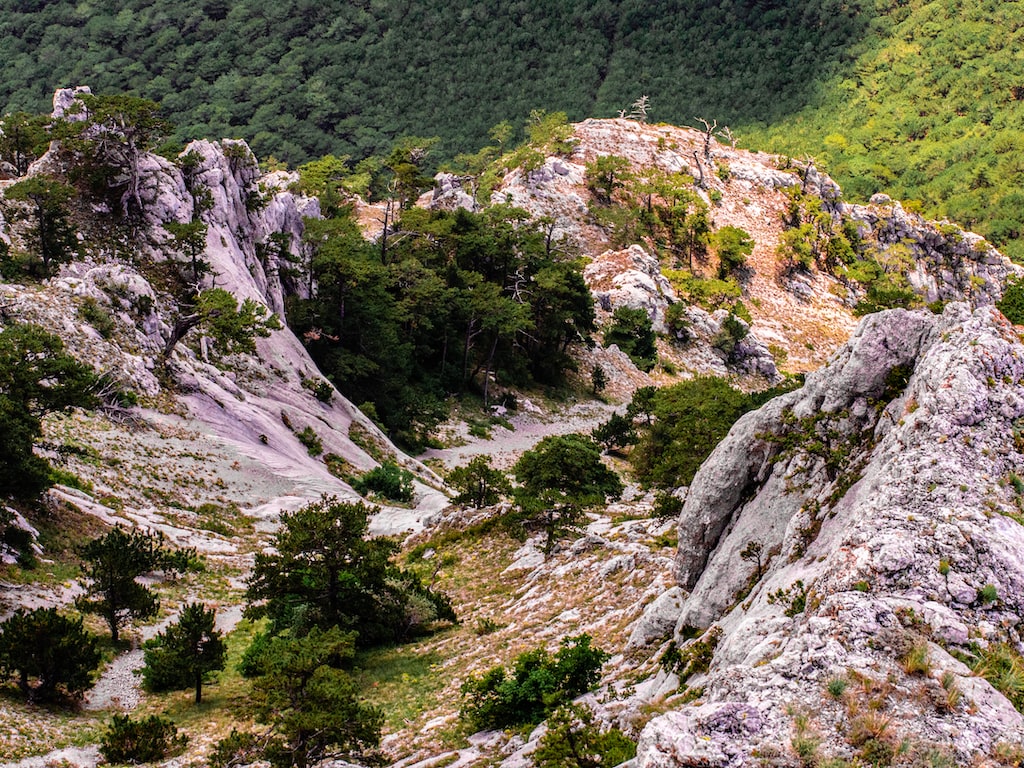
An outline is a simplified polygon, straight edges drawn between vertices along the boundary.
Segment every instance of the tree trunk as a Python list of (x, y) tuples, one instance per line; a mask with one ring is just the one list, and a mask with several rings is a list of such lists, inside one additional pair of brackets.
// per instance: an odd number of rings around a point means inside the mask
[(195, 677), (195, 704), (201, 704), (202, 685), (203, 671), (197, 671)]
[(168, 358), (173, 349), (190, 330), (199, 324), (201, 316), (197, 313), (180, 318), (175, 325), (167, 342), (161, 356), (164, 359)]

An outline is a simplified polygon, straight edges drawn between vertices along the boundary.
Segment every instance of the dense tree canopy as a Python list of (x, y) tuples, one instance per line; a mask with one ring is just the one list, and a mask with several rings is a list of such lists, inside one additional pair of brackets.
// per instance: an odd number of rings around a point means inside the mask
[(573, 364), (568, 346), (585, 341), (594, 327), (594, 309), (573, 249), (550, 238), (542, 222), (530, 221), (524, 210), (501, 205), (480, 212), (406, 210), (396, 219), (387, 249), (365, 240), (349, 216), (308, 223), (307, 238), (313, 250), (312, 267), (318, 291), (311, 300), (291, 300), (288, 323), (306, 340), (309, 351), (322, 370), (349, 399), (358, 404), (369, 402), (385, 428), (396, 438), (412, 446), (446, 412), (442, 402), (449, 395), (474, 390), (488, 400), (493, 379), (503, 384), (558, 383)]
[(247, 591), (247, 615), (269, 617), (272, 635), (287, 630), (303, 635), (314, 627), (356, 629), (360, 647), (403, 640), (423, 630), (425, 624), (436, 619), (454, 621), (455, 617), (447, 598), (422, 586), (414, 575), (402, 571), (389, 560), (398, 548), (392, 541), (381, 537), (366, 538), (370, 509), (364, 505), (341, 502), (330, 496), (281, 516), (282, 527), (273, 538), (273, 552), (258, 553)]
[(490, 127), (505, 119), (520, 123), (537, 107), (565, 110), (573, 120), (593, 115), (613, 116), (647, 93), (654, 118), (683, 123), (702, 113), (733, 122), (743, 118), (772, 119), (804, 105), (817, 80), (842, 64), (867, 26), (874, 3), (825, 0), (795, 4), (721, 0), (711, 3), (682, 0), (653, 4), (642, 0), (574, 0), (484, 4), (469, 0), (389, 3), (288, 0), (270, 5), (244, 0), (185, 0), (170, 8), (149, 0), (122, 0), (100, 6), (71, 2), (26, 3), (0, 1), (0, 57), (6, 64), (0, 88), (0, 111), (47, 111), (54, 87), (88, 83), (96, 93), (126, 92), (162, 103), (180, 138), (246, 137), (260, 156), (273, 154), (294, 164), (330, 153), (357, 157), (384, 153), (396, 136), (415, 133), (445, 137), (448, 156), (483, 145)]

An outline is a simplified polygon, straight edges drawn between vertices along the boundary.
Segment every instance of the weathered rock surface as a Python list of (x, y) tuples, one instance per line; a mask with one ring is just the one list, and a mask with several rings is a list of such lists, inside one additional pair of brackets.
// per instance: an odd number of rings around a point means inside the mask
[[(892, 745), (905, 738), (914, 750), (941, 749), (962, 765), (976, 755), (992, 756), (1000, 742), (1024, 744), (1024, 718), (1001, 694), (949, 654), (974, 654), (989, 643), (1007, 642), (1021, 650), (1024, 609), (1024, 533), (1017, 490), (1008, 480), (1024, 470), (1024, 456), (1015, 435), (1024, 412), (1024, 348), (1015, 330), (996, 311), (953, 304), (942, 315), (896, 310), (869, 316), (824, 369), (807, 377), (806, 385), (741, 418), (695, 476), (684, 503), (675, 569), (680, 587), (688, 593), (677, 616), (677, 642), (714, 625), (722, 631), (708, 674), (690, 681), (704, 689), (699, 701), (651, 722), (642, 737), (636, 765), (753, 765), (755, 754), (793, 755), (788, 745), (798, 728), (820, 740), (820, 754), (850, 758), (866, 742), (854, 733), (869, 702), (889, 720), (880, 739)], [(909, 672), (903, 662), (912, 646), (927, 643), (927, 668)], [(826, 694), (826, 681), (846, 676), (851, 690), (836, 698)], [(959, 700), (945, 694), (953, 686), (964, 695)]]
[[(256, 356), (235, 356), (227, 366), (208, 360), (202, 343), (179, 343), (163, 367), (159, 359), (179, 311), (171, 296), (155, 288), (144, 265), (184, 260), (162, 225), (171, 222), (190, 222), (196, 214), (196, 195), (208, 196), (212, 204), (198, 214), (208, 228), (203, 258), (211, 266), (202, 286), (224, 288), (240, 300), (253, 299), (283, 317), (285, 295), (308, 296), (309, 280), (304, 273), (303, 218), (320, 216), (318, 201), (289, 191), (297, 175), (280, 172), (261, 175), (252, 152), (243, 141), (193, 141), (182, 154), (190, 161), (178, 165), (154, 154), (141, 154), (137, 167), (143, 224), (131, 260), (97, 249), (68, 265), (42, 286), (0, 284), (0, 299), (10, 317), (39, 324), (60, 335), (72, 352), (124, 388), (149, 399), (161, 396), (160, 368), (177, 383), (173, 418), (142, 408), (132, 418), (148, 422), (153, 428), (190, 430), (197, 452), (203, 446), (229, 463), (219, 474), (249, 476), (250, 482), (240, 481), (231, 501), (263, 518), (328, 493), (356, 500), (358, 495), (295, 437), (307, 426), (321, 439), (323, 451), (357, 472), (375, 467), (380, 456), (396, 458), (426, 481), (417, 483), (417, 509), (384, 509), (373, 525), (374, 532), (389, 533), (413, 528), (448, 503), (433, 472), (401, 454), (369, 419), (335, 391), (327, 403), (316, 398), (309, 385), (323, 380), (301, 343), (286, 327), (257, 342)], [(102, 334), (78, 316), (82, 301), (91, 301), (114, 320), (113, 329)], [(55, 115), (67, 112), (82, 89), (64, 89), (55, 94)], [(110, 444), (114, 451), (146, 439), (127, 429), (120, 442)], [(29, 172), (43, 172), (55, 164), (53, 151), (36, 162)], [(208, 493), (201, 488), (194, 494), (184, 493), (183, 503), (200, 505)], [(20, 236), (6, 227), (4, 237)]]

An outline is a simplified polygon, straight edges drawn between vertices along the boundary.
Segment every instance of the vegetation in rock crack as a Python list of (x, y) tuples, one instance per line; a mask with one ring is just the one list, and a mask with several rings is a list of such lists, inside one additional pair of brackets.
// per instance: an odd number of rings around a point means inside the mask
[(21, 693), (32, 701), (45, 702), (63, 696), (73, 700), (78, 698), (93, 685), (92, 674), (99, 665), (101, 657), (96, 636), (84, 630), (81, 617), (70, 618), (61, 614), (54, 608), (37, 608), (30, 611), (20, 608), (0, 624), (0, 669), (5, 677), (14, 677)]
[[(436, 622), (454, 622), (456, 617), (446, 596), (426, 588), (414, 574), (402, 570), (390, 560), (398, 546), (383, 537), (367, 538), (368, 516), (376, 510), (359, 503), (349, 503), (327, 496), (281, 517), (281, 528), (272, 536), (271, 551), (257, 553), (254, 568), (247, 584), (247, 615), (254, 618), (265, 616), (270, 619), (269, 636), (288, 632), (301, 637), (316, 627), (326, 630), (334, 626), (359, 632), (355, 642), (361, 647), (404, 641), (427, 630)], [(246, 659), (247, 674), (259, 673), (260, 648), (268, 642), (268, 637), (258, 638)]]
[(601, 667), (610, 655), (591, 645), (591, 636), (585, 634), (562, 639), (559, 650), (553, 655), (542, 647), (519, 654), (513, 662), (511, 670), (498, 665), (479, 676), (471, 676), (462, 685), (462, 717), (475, 729), (503, 728), (538, 723), (559, 706), (590, 690), (599, 681)]
[(622, 306), (614, 310), (611, 324), (604, 332), (604, 346), (617, 345), (621, 351), (628, 355), (633, 362), (640, 370), (650, 371), (657, 359), (656, 338), (650, 318), (645, 310)]
[(546, 436), (532, 449), (523, 453), (512, 470), (518, 484), (514, 491), (516, 508), (506, 516), (506, 522), (512, 529), (525, 532), (540, 531), (544, 536), (544, 553), (549, 555), (558, 540), (582, 528), (588, 509), (604, 504), (607, 499), (620, 496), (624, 487), (617, 475), (602, 463), (598, 446), (591, 438), (578, 434)]
[(203, 681), (209, 674), (225, 667), (226, 647), (220, 632), (215, 629), (215, 612), (198, 603), (191, 603), (182, 607), (178, 619), (155, 637), (145, 643), (143, 681), (146, 688), (152, 691), (175, 690), (192, 687), (195, 692), (195, 704), (201, 703)]

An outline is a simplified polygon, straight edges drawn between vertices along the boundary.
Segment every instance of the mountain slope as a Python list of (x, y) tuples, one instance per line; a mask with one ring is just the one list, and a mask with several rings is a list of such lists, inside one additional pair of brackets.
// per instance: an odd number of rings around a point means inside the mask
[[(1019, 654), (1024, 576), (1018, 554), (1024, 545), (1020, 494), (1008, 480), (1024, 470), (1024, 456), (1011, 437), (1023, 412), (1024, 349), (1016, 331), (996, 313), (953, 305), (941, 317), (895, 310), (865, 318), (851, 341), (802, 387), (741, 418), (693, 479), (681, 517), (676, 574), (683, 598), (674, 634), (684, 650), (711, 626), (718, 627), (710, 670), (685, 682), (700, 694), (697, 702), (651, 722), (640, 741), (639, 765), (656, 766), (701, 759), (704, 765), (728, 765), (809, 739), (818, 757), (869, 758), (870, 749), (942, 755), (960, 765), (978, 755), (995, 758), (1003, 747), (1024, 742), (1024, 718), (1015, 689), (1003, 687), (981, 662), (1004, 643)], [(759, 557), (749, 557), (752, 542), (759, 546)]]

